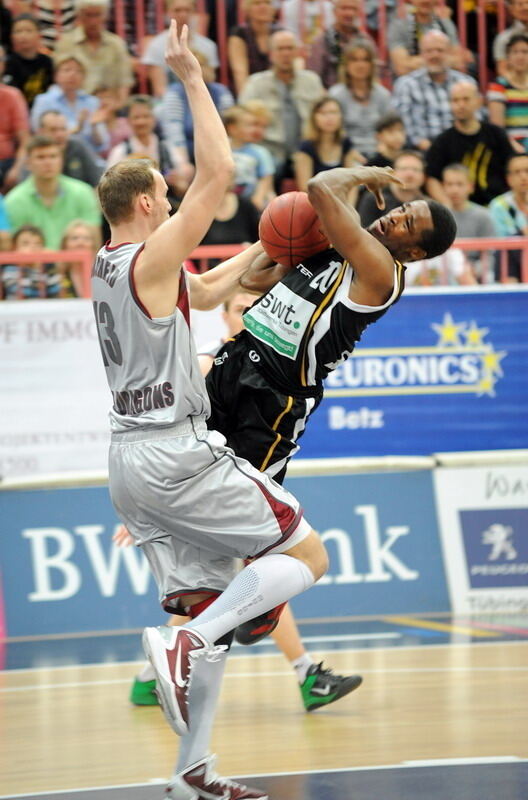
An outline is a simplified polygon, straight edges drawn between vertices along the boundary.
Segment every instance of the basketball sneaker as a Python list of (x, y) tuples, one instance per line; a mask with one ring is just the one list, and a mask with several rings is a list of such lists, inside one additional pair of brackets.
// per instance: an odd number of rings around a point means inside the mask
[(152, 680), (142, 681), (137, 678), (135, 678), (130, 691), (130, 699), (131, 703), (137, 706), (156, 706), (160, 704), (156, 693), (156, 680)]
[(188, 695), (192, 674), (193, 660), (200, 656), (214, 657), (219, 648), (213, 647), (203, 636), (193, 629), (181, 627), (158, 626), (145, 628), (143, 636), (143, 647), (156, 675), (156, 690), (160, 704), (169, 723), (177, 734), (182, 735), (188, 732)]
[(214, 770), (215, 756), (211, 755), (192, 765), (173, 778), (166, 791), (167, 800), (269, 800), (268, 794), (228, 779), (218, 776)]
[(361, 685), (363, 679), (360, 675), (345, 676), (335, 675), (331, 669), (323, 669), (322, 662), (309, 667), (305, 680), (300, 686), (301, 694), (306, 711), (310, 712), (335, 701), (355, 690)]
[(286, 603), (284, 603), (276, 607), (249, 621), (238, 626), (235, 631), (235, 639), (239, 644), (246, 645), (254, 644), (269, 635), (276, 627)]

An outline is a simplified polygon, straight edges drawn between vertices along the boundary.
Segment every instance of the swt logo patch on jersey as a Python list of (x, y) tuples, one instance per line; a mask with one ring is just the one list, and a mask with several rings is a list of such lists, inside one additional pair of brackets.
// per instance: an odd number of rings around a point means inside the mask
[(253, 336), (268, 345), (279, 354), (294, 360), (297, 356), (302, 338), (309, 321), (316, 309), (316, 305), (302, 298), (283, 284), (278, 283), (266, 294), (258, 304), (245, 313), (243, 318), (245, 326)]

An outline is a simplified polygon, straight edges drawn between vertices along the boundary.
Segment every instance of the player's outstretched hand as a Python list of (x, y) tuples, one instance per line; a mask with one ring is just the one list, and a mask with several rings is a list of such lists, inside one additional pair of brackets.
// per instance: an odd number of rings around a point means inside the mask
[(369, 191), (374, 194), (378, 208), (385, 209), (385, 202), (381, 189), (392, 183), (404, 185), (403, 181), (394, 174), (393, 168), (389, 167), (384, 167), (367, 166), (354, 169), (361, 169), (361, 181)]
[(192, 78), (202, 78), (202, 72), (201, 67), (197, 59), (188, 47), (188, 25), (183, 25), (180, 33), (178, 34), (177, 24), (175, 20), (171, 20), (165, 55), (165, 61), (177, 76), (184, 84)]
[(119, 547), (123, 547), (132, 545), (134, 540), (125, 525), (121, 524), (114, 534), (112, 538), (115, 544)]

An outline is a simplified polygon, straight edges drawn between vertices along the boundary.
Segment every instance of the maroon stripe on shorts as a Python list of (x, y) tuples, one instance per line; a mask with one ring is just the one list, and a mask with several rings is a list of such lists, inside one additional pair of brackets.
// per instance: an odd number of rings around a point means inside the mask
[(288, 504), (276, 498), (268, 491), (266, 487), (257, 480), (252, 478), (261, 491), (268, 503), (276, 519), (281, 531), (281, 536), (277, 541), (258, 553), (255, 557), (259, 557), (286, 541), (294, 532), (297, 528), (303, 515), (303, 511), (300, 507), (297, 512)]

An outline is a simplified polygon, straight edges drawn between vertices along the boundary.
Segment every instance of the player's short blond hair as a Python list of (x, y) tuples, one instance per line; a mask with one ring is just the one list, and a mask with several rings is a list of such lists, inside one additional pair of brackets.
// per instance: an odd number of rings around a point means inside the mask
[(114, 225), (132, 220), (135, 200), (140, 194), (147, 194), (153, 197), (155, 192), (155, 179), (154, 172), (157, 168), (155, 163), (147, 158), (131, 158), (122, 160), (105, 171), (98, 184), (97, 191), (102, 211), (109, 223)]

